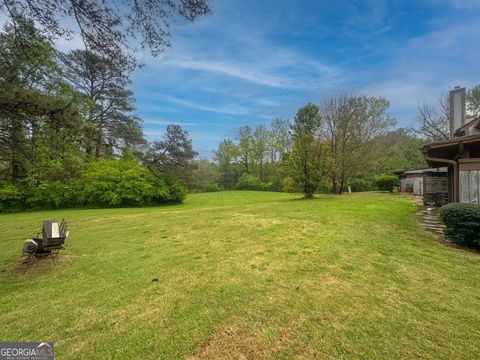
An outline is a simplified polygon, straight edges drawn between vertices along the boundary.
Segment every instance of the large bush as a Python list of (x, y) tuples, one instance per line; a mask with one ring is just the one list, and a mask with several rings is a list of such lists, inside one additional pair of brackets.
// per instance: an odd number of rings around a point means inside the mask
[(246, 190), (269, 191), (283, 191), (284, 184), (281, 178), (277, 178), (272, 181), (268, 182), (262, 182), (259, 177), (248, 173), (243, 173), (239, 179), (235, 187), (236, 189), (241, 190)]
[(236, 185), (236, 188), (240, 190), (264, 190), (264, 185), (265, 185), (260, 179), (260, 178), (254, 175), (246, 173), (244, 173), (239, 179)]
[(104, 160), (95, 162), (91, 164), (82, 175), (80, 182), (80, 195), (84, 202), (88, 204), (115, 206), (140, 206), (152, 203), (181, 202), (185, 195), (185, 189), (179, 183), (168, 177), (164, 176), (155, 176), (146, 168), (134, 160), (120, 159), (122, 160)]
[(71, 184), (65, 184), (58, 181), (45, 181), (36, 186), (31, 188), (29, 192), (29, 196), (25, 203), (29, 209), (46, 209), (67, 207), (75, 205), (76, 201), (73, 188)]
[(456, 243), (467, 246), (478, 247), (480, 246), (480, 205), (470, 204), (451, 203), (442, 207), (440, 213), (442, 219), (446, 226), (445, 234)]
[(159, 173), (154, 173), (154, 182), (155, 190), (153, 200), (154, 203), (181, 203), (184, 199), (187, 192), (184, 186), (179, 182), (173, 178), (167, 175)]
[(396, 176), (390, 175), (380, 175), (375, 178), (375, 182), (377, 187), (379, 190), (393, 192), (398, 182), (398, 178)]
[(347, 187), (350, 186), (353, 193), (354, 192), (359, 192), (372, 191), (376, 189), (377, 188), (375, 180), (370, 178), (360, 177), (353, 177), (348, 180)]
[(20, 211), (25, 209), (25, 203), (27, 196), (27, 192), (25, 188), (18, 184), (17, 185), (6, 183), (0, 183), (0, 212)]

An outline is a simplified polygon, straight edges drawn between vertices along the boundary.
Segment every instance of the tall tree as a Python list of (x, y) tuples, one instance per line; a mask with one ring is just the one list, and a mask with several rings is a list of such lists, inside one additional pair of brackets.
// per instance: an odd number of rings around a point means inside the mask
[(380, 145), (382, 150), (377, 162), (369, 169), (369, 173), (372, 169), (378, 174), (390, 173), (394, 170), (403, 169), (412, 169), (426, 167), (427, 165), (423, 156), (419, 150), (426, 140), (420, 138), (410, 131), (403, 128), (399, 128), (375, 139), (375, 141), (381, 141)]
[(321, 116), (319, 107), (313, 104), (307, 104), (298, 110), (292, 126), (292, 133), (293, 147), (288, 159), (288, 172), (297, 187), (301, 189), (305, 198), (312, 198), (315, 192), (316, 192), (325, 173), (327, 162), (324, 145), (319, 141), (318, 136), (321, 126)]
[(188, 174), (191, 169), (193, 159), (197, 154), (193, 148), (192, 142), (187, 131), (182, 129), (180, 125), (170, 124), (167, 127), (161, 139), (152, 143), (147, 154), (146, 162), (149, 166), (161, 171), (169, 174), (184, 182), (188, 181)]
[(378, 149), (373, 146), (377, 144), (373, 140), (378, 136), (384, 134), (396, 122), (388, 115), (389, 102), (383, 98), (356, 96), (344, 92), (327, 97), (323, 102), (321, 108), (324, 121), (323, 130), (323, 135), (330, 145), (333, 162), (331, 175), (333, 192), (341, 194), (349, 177), (361, 173), (378, 157)]
[(280, 162), (282, 155), (290, 151), (291, 145), (291, 137), (289, 133), (290, 123), (286, 120), (277, 119), (272, 122), (269, 134), (269, 141), (270, 163), (276, 163)]
[(252, 162), (254, 165), (254, 172), (259, 176), (260, 180), (264, 181), (266, 180), (265, 163), (267, 159), (269, 134), (268, 131), (264, 125), (257, 125), (252, 134)]
[(0, 46), (2, 53), (0, 60), (0, 158), (8, 164), (6, 168), (7, 177), (14, 181), (26, 176), (28, 168), (38, 163), (36, 156), (40, 138), (48, 136), (50, 152), (62, 152), (67, 144), (76, 134), (72, 131), (78, 124), (78, 116), (75, 103), (76, 94), (60, 80), (60, 72), (54, 60), (55, 51), (51, 43), (35, 29), (33, 22), (23, 19), (17, 19), (16, 25), (6, 25), (4, 31), (0, 33)]
[(194, 160), (194, 166), (192, 172), (191, 181), (187, 185), (188, 190), (201, 191), (206, 191), (219, 190), (221, 189), (218, 184), (220, 179), (220, 175), (217, 164), (213, 163), (208, 160), (203, 159), (201, 160)]
[(89, 101), (90, 105), (88, 109), (87, 120), (90, 126), (91, 131), (87, 133), (87, 151), (97, 158), (116, 152), (120, 153), (125, 146), (132, 146), (144, 143), (139, 119), (131, 114), (134, 109), (132, 91), (128, 89), (130, 82), (129, 77), (135, 66), (135, 62), (130, 57), (119, 55), (113, 59), (83, 50), (75, 50), (60, 56), (62, 62), (64, 75), (67, 81)]
[(237, 182), (242, 172), (237, 163), (239, 158), (239, 150), (232, 140), (225, 139), (220, 143), (216, 152), (215, 153), (215, 160), (218, 164), (220, 175), (220, 183), (224, 189), (232, 189)]
[(468, 90), (466, 96), (467, 105), (467, 109), (470, 114), (474, 116), (480, 116), (480, 84), (479, 84)]
[(252, 170), (253, 144), (253, 131), (249, 124), (241, 127), (238, 131), (237, 137), (239, 154), (239, 158), (244, 167), (244, 172), (249, 174)]
[(418, 106), (418, 113), (416, 117), (414, 126), (412, 130), (419, 135), (431, 141), (443, 140), (449, 138), (450, 129), (449, 128), (450, 111), (449, 106), (449, 99), (448, 94), (442, 94), (436, 103), (429, 102), (425, 101)]
[(11, 20), (16, 23), (23, 17), (38, 24), (44, 34), (53, 39), (60, 38), (70, 39), (77, 28), (84, 42), (86, 50), (109, 57), (114, 57), (131, 45), (133, 39), (139, 39), (142, 47), (149, 47), (153, 55), (157, 55), (170, 45), (170, 24), (178, 19), (193, 21), (196, 17), (209, 13), (208, 0), (107, 0), (103, 1), (91, 0), (0, 0), (0, 9), (4, 10)]

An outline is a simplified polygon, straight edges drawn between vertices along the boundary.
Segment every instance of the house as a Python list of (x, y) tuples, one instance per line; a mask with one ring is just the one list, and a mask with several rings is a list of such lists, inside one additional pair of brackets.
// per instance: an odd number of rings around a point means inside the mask
[(450, 138), (445, 140), (430, 143), (423, 146), (421, 150), (429, 166), (436, 168), (447, 167), (448, 195), (448, 202), (455, 202), (480, 204), (480, 117), (467, 117), (465, 114), (465, 88), (456, 87), (450, 94)]
[(400, 178), (400, 188), (401, 192), (408, 193), (423, 197), (425, 205), (442, 205), (448, 203), (448, 167), (439, 167), (437, 168), (428, 168), (404, 170), (400, 170), (393, 172)]

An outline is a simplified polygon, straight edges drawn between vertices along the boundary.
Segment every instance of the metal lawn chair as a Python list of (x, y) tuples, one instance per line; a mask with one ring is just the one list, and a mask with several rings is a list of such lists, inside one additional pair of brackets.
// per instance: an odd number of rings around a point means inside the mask
[(60, 224), (55, 220), (49, 220), (43, 221), (42, 232), (42, 238), (39, 233), (31, 239), (28, 239), (23, 246), (22, 253), (27, 256), (26, 262), (30, 260), (33, 256), (38, 259), (50, 257), (53, 263), (59, 253), (59, 251), (63, 249), (64, 242), (68, 235), (68, 225), (65, 219), (62, 219)]

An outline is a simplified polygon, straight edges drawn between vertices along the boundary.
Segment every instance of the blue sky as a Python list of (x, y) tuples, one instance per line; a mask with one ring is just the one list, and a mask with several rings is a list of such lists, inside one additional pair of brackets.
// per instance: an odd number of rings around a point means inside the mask
[(221, 139), (234, 136), (235, 130), (245, 124), (268, 124), (275, 118), (292, 118), (299, 107), (308, 102), (318, 102), (326, 94), (344, 89), (367, 95), (387, 97), (391, 102), (391, 113), (397, 120), (399, 126), (411, 126), (419, 102), (438, 98), (439, 94), (457, 85), (471, 86), (480, 82), (480, 0), (370, 1), (339, 0), (333, 1), (259, 1), (213, 0), (211, 14), (191, 24), (178, 24), (172, 28), (172, 46), (159, 58), (143, 57), (146, 66), (135, 73), (133, 87), (137, 101), (137, 112), (144, 120), (145, 134), (151, 141), (160, 135), (168, 123), (178, 123), (190, 132), (195, 147), (202, 157), (210, 157)]
[[(196, 149), (202, 158), (211, 158), (219, 142), (224, 138), (233, 138), (236, 130), (243, 125), (269, 124), (275, 118), (292, 119), (297, 109), (308, 102), (318, 102), (329, 93), (346, 90), (370, 96), (383, 96), (391, 101), (391, 112), (400, 127), (410, 126), (414, 120), (419, 102), (436, 100), (440, 94), (456, 85), (470, 87), (480, 82), (480, 0), (336, 0), (332, 1), (290, 0), (211, 0), (212, 13), (200, 18), (192, 24), (181, 22), (171, 27), (173, 46), (154, 59), (145, 50), (136, 53), (145, 66), (134, 73), (132, 88), (136, 98), (137, 113), (144, 121), (144, 132), (148, 140), (154, 140), (162, 134), (167, 124), (176, 122), (189, 131)], [(63, 51), (82, 46), (82, 41), (76, 36), (73, 41), (59, 40), (58, 45)]]

